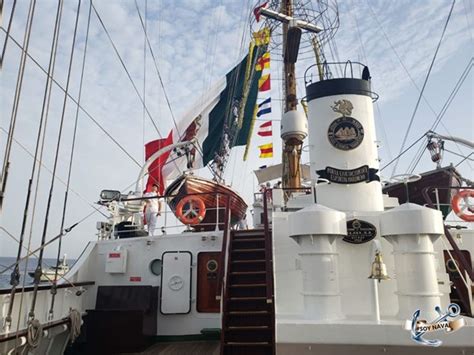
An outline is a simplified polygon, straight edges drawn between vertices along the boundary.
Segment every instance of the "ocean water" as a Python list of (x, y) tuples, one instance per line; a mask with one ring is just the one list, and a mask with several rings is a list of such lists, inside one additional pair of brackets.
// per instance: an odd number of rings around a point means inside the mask
[[(0, 257), (0, 289), (6, 288), (10, 288), (10, 279), (13, 268), (9, 269), (5, 271), (6, 268), (15, 263), (17, 257)], [(38, 259), (36, 258), (30, 258), (27, 265), (25, 262), (20, 263), (20, 272), (21, 276), (20, 281), (21, 286), (23, 282), (24, 273), (26, 268), (26, 273), (25, 286), (32, 285), (33, 279), (27, 273), (35, 270), (37, 265)], [(44, 268), (55, 265), (56, 263), (56, 259), (50, 258), (44, 258), (42, 264)], [(70, 268), (73, 264), (75, 260), (66, 260)]]

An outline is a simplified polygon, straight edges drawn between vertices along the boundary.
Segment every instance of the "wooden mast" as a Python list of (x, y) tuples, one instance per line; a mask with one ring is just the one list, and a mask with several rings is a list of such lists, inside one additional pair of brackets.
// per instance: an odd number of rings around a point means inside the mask
[[(283, 165), (282, 178), (282, 184), (283, 188), (301, 188), (301, 172), (300, 163), (302, 142), (296, 139), (291, 138), (283, 142), (283, 150), (282, 161)], [(295, 72), (295, 63), (290, 63), (287, 59), (288, 55), (285, 55), (287, 47), (289, 23), (283, 23), (283, 45), (284, 69), (283, 73), (284, 81), (284, 88), (285, 100), (284, 113), (297, 109), (296, 81)], [(288, 16), (293, 17), (293, 0), (283, 0), (281, 4), (281, 12)]]

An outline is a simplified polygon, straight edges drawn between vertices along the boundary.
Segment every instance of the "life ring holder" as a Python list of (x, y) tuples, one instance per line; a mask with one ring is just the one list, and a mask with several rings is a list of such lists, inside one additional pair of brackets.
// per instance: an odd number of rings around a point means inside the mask
[[(469, 222), (474, 222), (474, 214), (473, 207), (470, 206), (468, 200), (470, 198), (474, 198), (474, 189), (466, 189), (460, 191), (452, 198), (451, 202), (451, 206), (454, 213), (463, 220)], [(460, 206), (462, 201), (464, 201), (464, 207)]]
[(206, 213), (206, 207), (204, 201), (200, 197), (196, 196), (187, 196), (180, 200), (177, 205), (175, 213), (177, 217), (183, 224), (188, 225), (195, 225), (200, 223), (204, 220)]

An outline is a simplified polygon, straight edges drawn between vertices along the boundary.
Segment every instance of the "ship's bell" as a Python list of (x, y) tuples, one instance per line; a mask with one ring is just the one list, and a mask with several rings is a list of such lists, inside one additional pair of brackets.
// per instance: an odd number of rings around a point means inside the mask
[(378, 250), (375, 254), (375, 259), (373, 263), (372, 262), (371, 275), (367, 278), (379, 280), (379, 282), (382, 280), (389, 280), (390, 278), (387, 273), (386, 265), (383, 262), (381, 254)]

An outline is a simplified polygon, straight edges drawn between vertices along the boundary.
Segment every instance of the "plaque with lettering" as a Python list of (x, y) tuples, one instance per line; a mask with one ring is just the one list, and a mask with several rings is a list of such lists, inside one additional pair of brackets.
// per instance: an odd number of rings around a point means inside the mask
[(355, 219), (347, 221), (347, 235), (343, 239), (343, 241), (354, 244), (360, 244), (365, 243), (375, 238), (377, 231), (376, 227), (372, 224), (362, 220)]
[(378, 169), (369, 168), (368, 165), (364, 165), (355, 169), (345, 170), (331, 167), (327, 167), (323, 170), (316, 171), (320, 178), (326, 179), (331, 182), (342, 184), (351, 184), (363, 182), (380, 181), (380, 177), (376, 174)]

